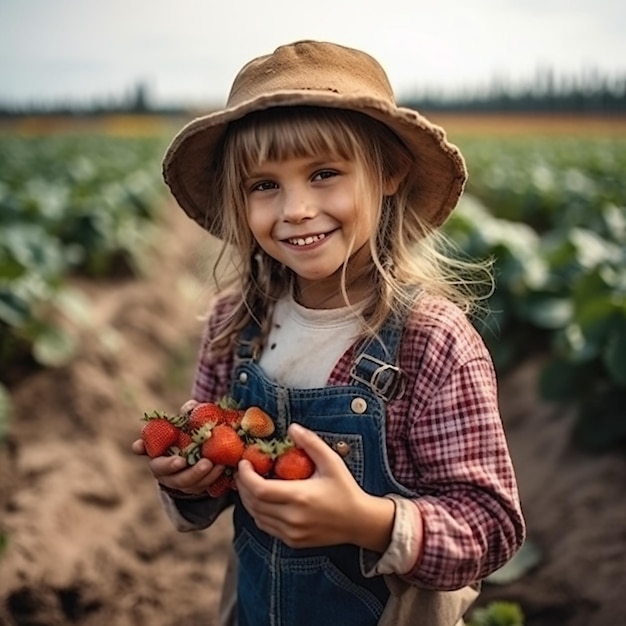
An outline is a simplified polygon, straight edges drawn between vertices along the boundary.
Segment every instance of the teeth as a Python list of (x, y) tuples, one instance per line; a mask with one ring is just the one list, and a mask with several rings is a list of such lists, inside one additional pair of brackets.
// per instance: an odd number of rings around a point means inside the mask
[(320, 235), (309, 236), (305, 238), (292, 238), (288, 239), (288, 242), (293, 245), (302, 246), (311, 244), (320, 240), (324, 239), (326, 235), (324, 234), (318, 234)]

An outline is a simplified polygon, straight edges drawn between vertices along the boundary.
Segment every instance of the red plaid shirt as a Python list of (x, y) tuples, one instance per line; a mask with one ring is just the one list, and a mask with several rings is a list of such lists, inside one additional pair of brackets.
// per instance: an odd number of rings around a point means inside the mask
[[(421, 495), (414, 500), (414, 513), (422, 517), (424, 530), (422, 553), (414, 568), (405, 575), (408, 580), (422, 587), (442, 590), (459, 588), (485, 577), (505, 563), (521, 547), (525, 532), (514, 473), (499, 413), (495, 374), (490, 356), (480, 336), (458, 308), (441, 299), (421, 298), (407, 322), (399, 352), (399, 365), (405, 377), (406, 390), (400, 398), (391, 400), (387, 406), (387, 445), (391, 470), (398, 481)], [(193, 397), (199, 401), (213, 401), (228, 393), (233, 365), (233, 354), (212, 360), (204, 356), (207, 340), (213, 336), (230, 307), (223, 303), (217, 306), (209, 321), (194, 384)], [(333, 370), (327, 385), (350, 384), (350, 369), (355, 355), (354, 346), (344, 354)]]

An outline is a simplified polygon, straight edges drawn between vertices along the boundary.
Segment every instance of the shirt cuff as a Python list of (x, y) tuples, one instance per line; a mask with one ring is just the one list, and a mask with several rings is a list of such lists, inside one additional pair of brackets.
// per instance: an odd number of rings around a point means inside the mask
[(222, 511), (228, 506), (229, 502), (227, 495), (219, 498), (208, 498), (200, 500), (180, 500), (173, 497), (163, 490), (159, 489), (160, 498), (165, 511), (168, 517), (178, 531), (185, 532), (204, 529), (210, 526), (217, 518)]
[(368, 550), (362, 550), (361, 566), (363, 575), (369, 577), (386, 574), (396, 574), (400, 575), (407, 574), (415, 568), (421, 554), (422, 538), (423, 527), (420, 513), (412, 500), (393, 494), (389, 494), (384, 496), (394, 501), (395, 507), (395, 514), (391, 540), (387, 549), (382, 555)]

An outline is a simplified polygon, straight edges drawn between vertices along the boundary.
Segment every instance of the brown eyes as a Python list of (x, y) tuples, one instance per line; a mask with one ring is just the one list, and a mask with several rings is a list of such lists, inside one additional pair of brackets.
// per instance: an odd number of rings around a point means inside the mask
[[(272, 180), (263, 180), (253, 183), (247, 187), (249, 193), (258, 191), (260, 192), (274, 190), (280, 187), (279, 183)], [(310, 182), (319, 182), (327, 180), (339, 175), (339, 171), (335, 170), (326, 169), (317, 171), (310, 177)]]

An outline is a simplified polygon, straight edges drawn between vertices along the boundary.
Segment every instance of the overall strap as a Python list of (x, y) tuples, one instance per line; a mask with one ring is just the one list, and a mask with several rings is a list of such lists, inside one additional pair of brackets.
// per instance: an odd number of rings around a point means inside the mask
[(255, 322), (250, 322), (239, 334), (236, 344), (236, 359), (237, 363), (257, 361), (260, 355), (260, 339), (261, 327)]
[[(396, 363), (399, 345), (406, 320), (411, 310), (409, 306), (402, 306), (399, 310), (392, 312), (376, 335), (363, 341), (357, 351), (357, 355), (351, 368), (350, 375), (353, 381), (358, 385), (364, 385), (386, 402), (395, 397), (401, 396), (403, 392), (403, 375)], [(237, 342), (236, 359), (238, 364), (257, 361), (260, 355), (260, 326), (253, 321), (241, 331)]]
[(393, 398), (401, 396), (404, 390), (404, 382), (403, 375), (397, 364), (398, 351), (406, 319), (410, 312), (410, 307), (405, 307), (392, 313), (375, 336), (364, 341), (360, 346), (350, 372), (352, 379), (359, 385), (364, 385), (370, 389), (384, 401), (387, 402)]

